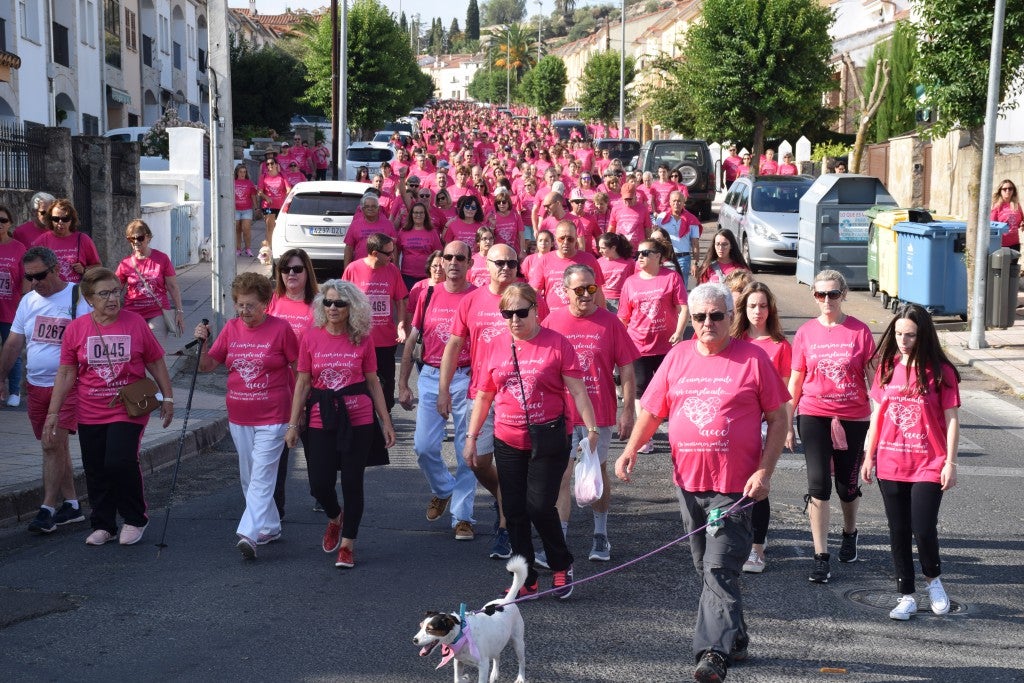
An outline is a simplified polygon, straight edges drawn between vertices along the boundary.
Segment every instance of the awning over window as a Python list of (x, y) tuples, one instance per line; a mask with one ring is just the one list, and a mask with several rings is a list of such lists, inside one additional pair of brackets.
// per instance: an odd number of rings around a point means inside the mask
[(127, 91), (108, 85), (107, 88), (109, 98), (115, 102), (127, 105), (132, 103), (131, 95)]

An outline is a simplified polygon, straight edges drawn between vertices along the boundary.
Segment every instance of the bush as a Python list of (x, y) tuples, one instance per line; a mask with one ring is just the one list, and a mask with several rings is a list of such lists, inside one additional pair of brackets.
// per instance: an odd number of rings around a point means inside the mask
[(206, 125), (200, 122), (183, 121), (174, 106), (168, 106), (161, 117), (152, 127), (150, 131), (142, 140), (142, 151), (144, 155), (161, 157), (167, 159), (169, 158), (169, 138), (167, 128), (184, 127), (199, 128), (207, 132)]

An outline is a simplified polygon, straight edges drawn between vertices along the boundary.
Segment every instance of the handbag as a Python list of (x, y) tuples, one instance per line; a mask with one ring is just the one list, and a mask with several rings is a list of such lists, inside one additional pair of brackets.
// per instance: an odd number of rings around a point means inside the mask
[[(174, 314), (168, 309), (161, 308), (161, 313), (169, 335), (177, 338), (180, 334)], [(159, 303), (159, 299), (154, 292), (135, 264), (133, 262), (132, 266), (140, 281), (148, 294)]]
[[(423, 364), (423, 332), (421, 328), (417, 333), (417, 337), (413, 351), (413, 358), (418, 368), (422, 368)], [(422, 325), (424, 325), (432, 294), (434, 290), (434, 284), (428, 288), (424, 304)]]
[(531, 423), (528, 413), (526, 390), (520, 371), (514, 339), (511, 343), (513, 365), (520, 387), (524, 412), (531, 443), (531, 459), (567, 456), (570, 448), (570, 443), (566, 430), (566, 424), (564, 414), (552, 420), (541, 423)]
[[(114, 407), (121, 403), (130, 417), (140, 417), (145, 416), (161, 407), (162, 401), (157, 398), (158, 388), (155, 382), (148, 376), (119, 388), (115, 397), (111, 399), (107, 407)], [(93, 323), (104, 349), (108, 365), (111, 371), (111, 379), (114, 375), (113, 364), (106, 350), (107, 346), (102, 334), (94, 318)]]

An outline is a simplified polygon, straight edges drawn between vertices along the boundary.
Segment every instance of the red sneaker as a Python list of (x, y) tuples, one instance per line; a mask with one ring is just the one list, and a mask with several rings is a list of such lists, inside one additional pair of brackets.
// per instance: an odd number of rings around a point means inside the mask
[(354, 567), (354, 557), (352, 548), (346, 547), (341, 547), (338, 552), (337, 559), (335, 565), (336, 567), (345, 568), (350, 568)]
[(340, 521), (329, 520), (322, 541), (322, 548), (324, 552), (329, 554), (338, 551), (341, 543), (341, 525)]
[[(538, 579), (534, 578), (531, 584), (528, 579), (528, 581), (519, 591), (516, 596), (516, 600), (523, 599), (531, 600), (536, 598), (538, 591)], [(507, 595), (509, 589), (505, 589), (505, 595)]]

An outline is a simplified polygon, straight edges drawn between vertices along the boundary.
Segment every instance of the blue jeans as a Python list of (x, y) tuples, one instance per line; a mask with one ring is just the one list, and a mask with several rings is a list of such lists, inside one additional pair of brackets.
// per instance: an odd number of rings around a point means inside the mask
[(455, 430), (454, 447), (457, 466), (453, 477), (441, 454), (446, 422), (436, 410), (440, 369), (425, 364), (420, 371), (417, 386), (419, 400), (417, 409), (414, 448), (419, 466), (427, 480), (433, 495), (442, 498), (452, 497), (450, 508), (453, 526), (460, 521), (474, 522), (472, 515), (474, 504), (477, 480), (475, 475), (465, 462), (462, 455), (465, 442), (472, 402), (467, 395), (470, 377), (468, 368), (458, 368), (451, 381), (452, 415)]
[(677, 260), (681, 269), (681, 273), (680, 274), (683, 280), (684, 286), (689, 291), (689, 287), (688, 285), (690, 272), (692, 261), (692, 253), (687, 253), (684, 255), (675, 257)]
[[(22, 377), (22, 360), (20, 352), (17, 359), (10, 371), (8, 377), (8, 389), (10, 395), (20, 395), (20, 388)], [(0, 323), (0, 346), (6, 343), (11, 330), (12, 323), (7, 322), (5, 323)]]

